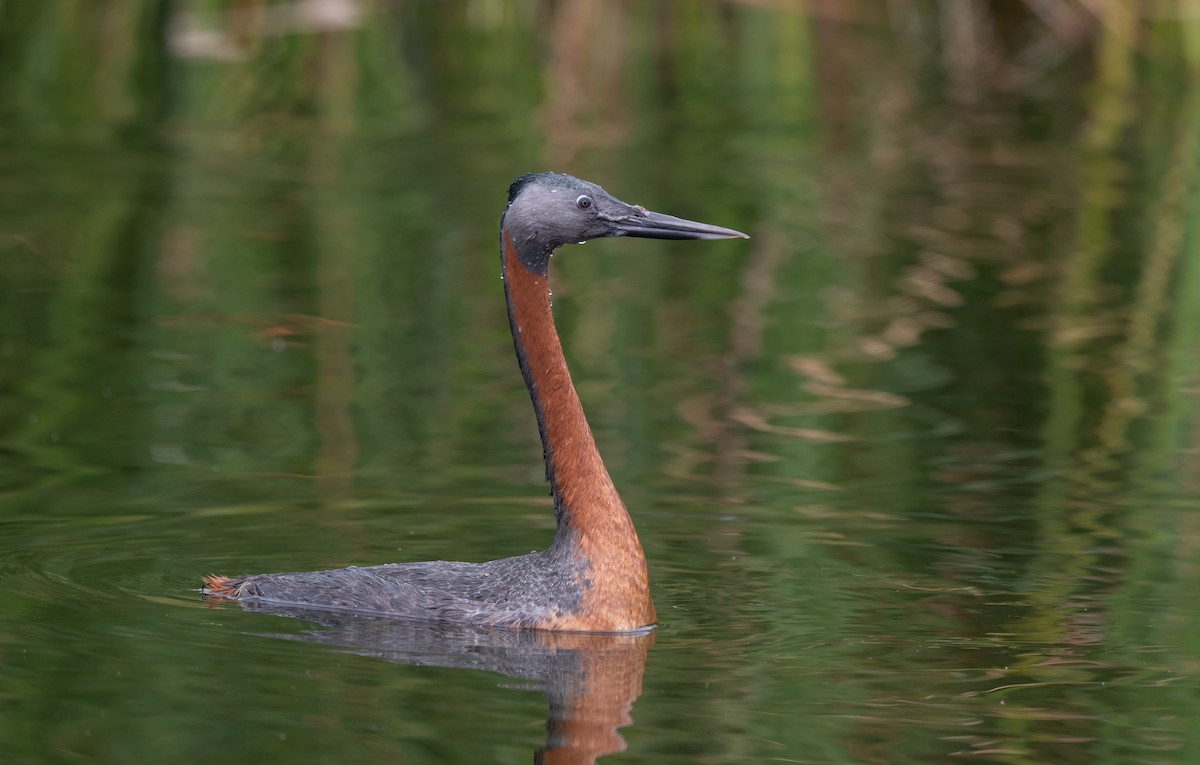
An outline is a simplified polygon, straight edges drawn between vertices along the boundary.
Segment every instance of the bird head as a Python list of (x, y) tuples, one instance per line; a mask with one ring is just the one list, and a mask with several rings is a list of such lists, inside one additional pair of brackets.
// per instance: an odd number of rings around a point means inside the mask
[(563, 244), (584, 242), (594, 238), (623, 236), (665, 239), (703, 239), (748, 238), (745, 234), (734, 230), (654, 212), (619, 200), (597, 185), (566, 174), (539, 173), (520, 176), (510, 187), (508, 205), (502, 219), (502, 229), (509, 236), (525, 264), (533, 270), (543, 273), (551, 253)]

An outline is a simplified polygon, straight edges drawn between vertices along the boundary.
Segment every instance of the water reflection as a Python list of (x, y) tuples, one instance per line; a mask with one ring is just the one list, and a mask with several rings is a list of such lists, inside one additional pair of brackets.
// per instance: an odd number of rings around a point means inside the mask
[[(545, 694), (548, 704), (546, 744), (535, 755), (535, 763), (570, 765), (593, 762), (603, 755), (626, 751), (626, 742), (618, 730), (632, 723), (630, 710), (641, 693), (647, 653), (654, 641), (654, 631), (637, 634), (554, 633), (545, 631), (482, 629), (449, 624), (387, 619), (374, 616), (246, 603), (244, 609), (306, 620), (321, 625), (321, 629), (269, 635), (278, 638), (346, 648), (356, 654), (401, 664), (481, 670), (532, 682)], [(469, 709), (457, 709), (454, 714), (468, 715)]]

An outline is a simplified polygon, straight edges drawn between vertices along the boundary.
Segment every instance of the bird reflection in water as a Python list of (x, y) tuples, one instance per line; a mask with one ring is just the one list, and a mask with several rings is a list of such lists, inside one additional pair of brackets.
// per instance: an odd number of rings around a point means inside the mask
[(245, 602), (244, 609), (303, 619), (322, 626), (302, 633), (273, 634), (268, 636), (343, 648), (362, 656), (408, 665), (471, 669), (491, 672), (531, 682), (545, 694), (548, 704), (546, 744), (535, 753), (534, 762), (549, 765), (573, 765), (596, 762), (600, 756), (626, 751), (626, 743), (618, 729), (632, 724), (631, 709), (640, 695), (647, 654), (654, 641), (654, 631), (613, 634), (559, 632), (478, 627)]

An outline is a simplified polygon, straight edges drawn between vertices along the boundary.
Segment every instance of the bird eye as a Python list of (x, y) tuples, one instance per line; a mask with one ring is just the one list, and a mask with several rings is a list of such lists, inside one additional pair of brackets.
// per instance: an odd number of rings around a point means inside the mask
[(577, 207), (582, 210), (587, 210), (591, 208), (593, 204), (593, 200), (587, 195), (580, 195), (576, 200)]

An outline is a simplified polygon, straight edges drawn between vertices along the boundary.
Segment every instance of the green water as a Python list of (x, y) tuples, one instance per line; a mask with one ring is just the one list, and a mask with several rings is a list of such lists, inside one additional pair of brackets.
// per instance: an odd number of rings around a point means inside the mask
[[(1165, 3), (1145, 18), (1111, 8), (1050, 19), (1027, 4), (844, 3), (324, 2), (318, 18), (283, 3), (9, 2), (0, 3), (0, 762), (529, 762), (536, 751), (570, 743), (614, 762), (1003, 763), (1200, 763), (1200, 18), (1191, 2)], [(510, 180), (543, 168), (571, 172), (652, 209), (748, 231), (750, 242), (598, 241), (562, 249), (551, 269), (559, 331), (599, 445), (642, 535), (661, 623), (652, 638), (582, 642), (443, 633), (410, 625), (324, 624), (207, 602), (197, 591), (202, 576), (431, 559), (485, 560), (545, 547), (553, 530), (536, 427), (508, 339), (495, 230)]]

